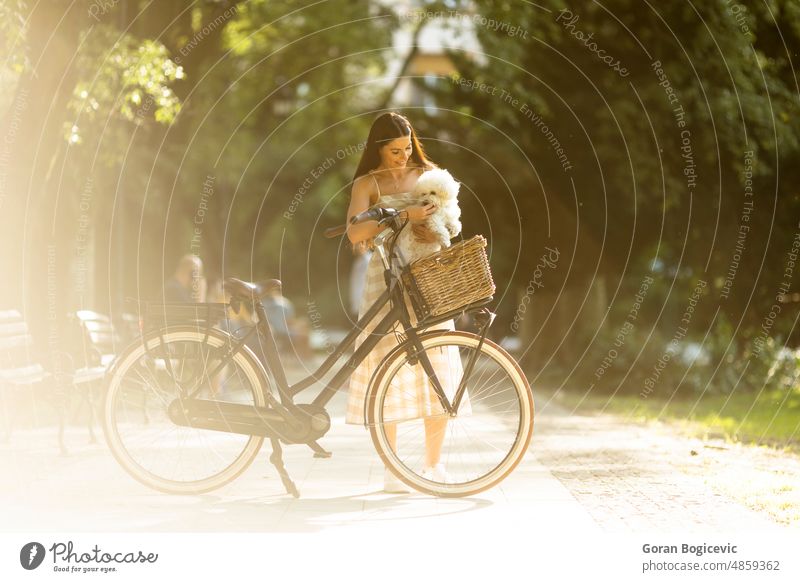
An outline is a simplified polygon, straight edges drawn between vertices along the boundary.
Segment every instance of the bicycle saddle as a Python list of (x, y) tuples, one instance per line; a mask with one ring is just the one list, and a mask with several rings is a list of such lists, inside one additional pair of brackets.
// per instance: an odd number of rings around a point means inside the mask
[(281, 280), (275, 279), (269, 279), (258, 282), (247, 282), (234, 278), (226, 278), (223, 283), (224, 290), (234, 298), (239, 299), (253, 299), (255, 296), (261, 299), (273, 290), (280, 290), (282, 286)]

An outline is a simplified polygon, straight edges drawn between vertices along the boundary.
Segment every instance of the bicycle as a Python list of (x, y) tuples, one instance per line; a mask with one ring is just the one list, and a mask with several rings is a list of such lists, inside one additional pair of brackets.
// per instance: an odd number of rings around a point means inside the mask
[[(289, 494), (300, 496), (283, 463), (281, 443), (309, 445), (317, 458), (332, 455), (317, 443), (332, 426), (325, 406), (382, 337), (395, 332), (402, 341), (385, 357), (371, 379), (365, 402), (365, 420), (375, 447), (385, 466), (412, 489), (441, 497), (469, 496), (492, 487), (508, 476), (523, 458), (532, 437), (534, 410), (531, 388), (517, 362), (486, 335), (495, 315), (485, 307), (492, 297), (463, 306), (458, 311), (421, 319), (413, 326), (404, 296), (401, 258), (384, 244), (408, 222), (403, 211), (375, 208), (354, 217), (353, 223), (374, 220), (390, 226), (375, 237), (375, 248), (381, 257), (387, 288), (316, 371), (290, 386), (260, 298), (281, 283), (276, 279), (257, 284), (231, 278), (224, 281), (230, 304), (155, 304), (157, 325), (119, 355), (108, 374), (103, 406), (104, 432), (114, 457), (130, 475), (145, 485), (167, 493), (196, 494), (211, 491), (237, 478), (253, 461), (267, 437), (273, 448), (270, 458)], [(446, 420), (441, 456), (446, 475), (423, 474), (424, 418), (393, 418), (391, 402), (401, 394), (404, 376), (417, 370), (420, 365), (438, 404), (436, 415)], [(356, 341), (357, 336), (388, 302), (391, 308), (310, 403), (295, 403), (295, 397), (321, 380)], [(240, 337), (211, 326), (231, 309), (237, 312), (245, 304), (255, 316), (255, 325)], [(472, 314), (478, 333), (424, 329), (453, 318), (460, 313)], [(265, 366), (245, 344), (254, 332), (264, 346)], [(328, 238), (344, 233), (344, 226), (326, 231)], [(397, 441), (393, 449), (386, 428)]]

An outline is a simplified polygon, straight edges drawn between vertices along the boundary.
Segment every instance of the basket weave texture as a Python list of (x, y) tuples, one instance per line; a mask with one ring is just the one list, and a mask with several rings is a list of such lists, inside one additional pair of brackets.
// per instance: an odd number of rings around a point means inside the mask
[(486, 239), (479, 234), (469, 239), (457, 243), (447, 248), (412, 262), (406, 269), (403, 276), (418, 317), (433, 317), (459, 309), (470, 304), (491, 298), (494, 294), (495, 288), (487, 256), (485, 251)]

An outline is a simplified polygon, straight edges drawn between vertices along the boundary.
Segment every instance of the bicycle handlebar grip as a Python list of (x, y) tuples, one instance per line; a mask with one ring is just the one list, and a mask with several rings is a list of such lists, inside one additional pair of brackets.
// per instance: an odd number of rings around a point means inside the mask
[(376, 207), (367, 210), (351, 218), (350, 224), (356, 224), (370, 220), (380, 221), (386, 218), (390, 218), (400, 213), (393, 208), (386, 208)]
[(377, 221), (383, 219), (383, 209), (378, 207), (367, 210), (351, 218), (350, 224), (358, 224), (370, 220), (375, 220)]
[(341, 226), (332, 227), (325, 230), (323, 234), (327, 238), (334, 238), (340, 236), (346, 232), (347, 226), (345, 225), (339, 225)]

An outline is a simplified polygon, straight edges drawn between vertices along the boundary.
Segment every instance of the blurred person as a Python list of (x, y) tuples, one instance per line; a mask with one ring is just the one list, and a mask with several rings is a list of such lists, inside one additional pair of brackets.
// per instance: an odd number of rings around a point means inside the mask
[(277, 340), (279, 336), (284, 340), (289, 338), (291, 334), (290, 325), (294, 318), (295, 314), (294, 308), (291, 302), (284, 296), (279, 288), (273, 288), (262, 300), (271, 329)]
[(299, 357), (303, 358), (310, 355), (309, 336), (309, 326), (295, 317), (295, 309), (290, 300), (283, 295), (280, 289), (276, 288), (271, 291), (262, 301), (272, 333), (280, 350), (284, 353), (295, 354)]
[(187, 254), (180, 259), (173, 275), (164, 285), (164, 301), (169, 302), (206, 302), (207, 283), (203, 273), (203, 262), (197, 255)]

